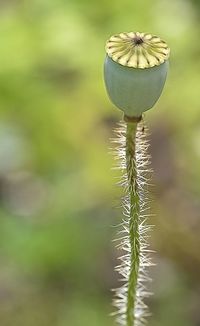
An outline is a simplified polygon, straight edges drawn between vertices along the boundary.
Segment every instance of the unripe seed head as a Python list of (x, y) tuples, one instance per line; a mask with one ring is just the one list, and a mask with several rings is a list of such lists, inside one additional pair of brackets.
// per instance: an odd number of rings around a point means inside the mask
[(112, 36), (106, 44), (106, 56), (104, 68), (104, 75), (106, 88), (111, 101), (128, 116), (133, 117), (139, 116), (145, 111), (151, 108), (156, 102), (160, 96), (166, 79), (168, 68), (168, 60), (170, 51), (166, 43), (158, 37), (143, 33), (136, 33), (130, 32)]

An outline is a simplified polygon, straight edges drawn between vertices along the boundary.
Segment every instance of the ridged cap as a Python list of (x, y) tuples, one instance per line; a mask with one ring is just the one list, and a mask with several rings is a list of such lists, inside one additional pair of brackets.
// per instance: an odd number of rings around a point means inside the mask
[(158, 37), (147, 33), (133, 32), (124, 32), (110, 37), (106, 44), (106, 52), (110, 58), (114, 61), (122, 65), (127, 67), (138, 68), (143, 69), (158, 66), (169, 58), (170, 50), (166, 42), (162, 40)]

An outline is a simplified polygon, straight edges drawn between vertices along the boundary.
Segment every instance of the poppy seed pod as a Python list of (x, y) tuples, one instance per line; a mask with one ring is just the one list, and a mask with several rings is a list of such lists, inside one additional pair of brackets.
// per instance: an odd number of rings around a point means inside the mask
[(146, 111), (153, 107), (159, 98), (163, 89), (165, 82), (169, 65), (168, 61), (170, 50), (166, 43), (158, 37), (146, 33), (132, 32), (127, 33), (122, 33), (110, 37), (106, 44), (106, 55), (104, 67), (104, 76), (106, 88), (109, 96), (114, 105), (121, 109), (127, 117), (140, 117), (144, 111)]

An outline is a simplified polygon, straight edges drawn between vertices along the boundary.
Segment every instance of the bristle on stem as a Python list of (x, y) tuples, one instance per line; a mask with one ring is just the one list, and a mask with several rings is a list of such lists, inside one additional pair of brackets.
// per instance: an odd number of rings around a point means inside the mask
[(121, 184), (125, 192), (123, 200), (123, 212), (124, 218), (120, 228), (117, 248), (121, 249), (124, 254), (120, 258), (120, 265), (115, 267), (122, 277), (123, 285), (115, 291), (114, 305), (117, 309), (116, 313), (118, 324), (126, 326), (140, 326), (145, 324), (146, 318), (149, 314), (148, 309), (143, 300), (151, 294), (146, 291), (145, 284), (149, 279), (146, 269), (152, 265), (149, 256), (150, 250), (148, 249), (147, 234), (152, 227), (146, 224), (149, 209), (147, 200), (148, 182), (151, 172), (149, 168), (150, 161), (150, 157), (147, 153), (148, 147), (148, 143), (146, 139), (146, 128), (143, 120), (140, 122), (122, 122), (116, 132), (118, 137), (113, 142), (118, 143), (117, 154), (119, 161), (119, 168), (123, 171), (123, 175)]

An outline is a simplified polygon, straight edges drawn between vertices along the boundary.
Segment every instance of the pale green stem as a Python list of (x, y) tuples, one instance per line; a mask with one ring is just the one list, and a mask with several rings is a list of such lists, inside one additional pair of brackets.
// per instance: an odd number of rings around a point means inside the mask
[(127, 122), (126, 141), (126, 165), (127, 171), (128, 189), (128, 193), (130, 204), (129, 229), (129, 235), (130, 247), (131, 251), (130, 254), (131, 258), (130, 267), (130, 272), (128, 282), (128, 292), (126, 312), (127, 326), (134, 326), (135, 320), (134, 312), (136, 300), (136, 292), (140, 259), (140, 250), (139, 227), (139, 215), (140, 205), (139, 200), (137, 180), (136, 157), (136, 138), (137, 122)]

